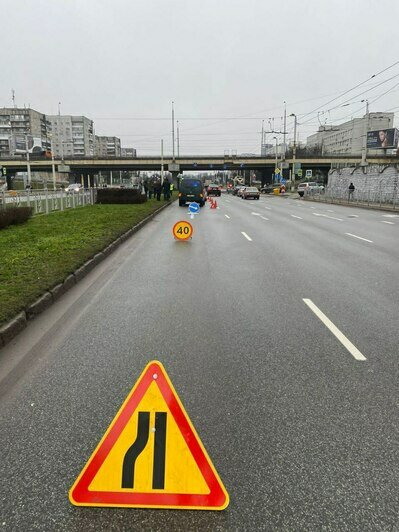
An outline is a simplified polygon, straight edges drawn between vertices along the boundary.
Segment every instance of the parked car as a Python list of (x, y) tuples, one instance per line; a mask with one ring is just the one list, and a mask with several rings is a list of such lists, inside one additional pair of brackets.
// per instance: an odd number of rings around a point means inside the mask
[(80, 190), (82, 190), (82, 185), (78, 183), (74, 183), (65, 188), (65, 192), (68, 194), (79, 193)]
[(221, 196), (221, 188), (219, 185), (215, 184), (209, 184), (207, 188), (207, 195), (210, 196)]
[(241, 195), (242, 199), (255, 199), (259, 200), (260, 194), (259, 190), (255, 187), (245, 187), (242, 192)]
[(320, 184), (316, 182), (305, 182), (299, 184), (297, 190), (300, 197), (303, 197), (304, 195), (311, 194), (319, 194), (323, 192), (324, 192), (324, 185)]
[(269, 194), (273, 193), (273, 189), (276, 188), (276, 185), (270, 184), (268, 184), (261, 188), (261, 193), (265, 194)]

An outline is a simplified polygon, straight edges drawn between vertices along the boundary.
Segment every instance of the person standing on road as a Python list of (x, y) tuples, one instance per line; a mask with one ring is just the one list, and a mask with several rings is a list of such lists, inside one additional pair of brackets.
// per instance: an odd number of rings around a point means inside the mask
[(351, 182), (348, 188), (349, 196), (349, 200), (353, 198), (353, 192), (354, 194), (355, 187), (353, 183), (354, 182)]

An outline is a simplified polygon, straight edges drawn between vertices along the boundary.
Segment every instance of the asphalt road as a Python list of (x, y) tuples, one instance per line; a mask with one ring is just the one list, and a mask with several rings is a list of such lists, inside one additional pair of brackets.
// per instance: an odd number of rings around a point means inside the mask
[[(399, 530), (398, 360), (399, 352), (399, 217), (380, 211), (313, 203), (291, 198), (265, 197), (253, 202), (223, 195), (214, 211), (207, 205), (193, 221), (194, 234), (190, 242), (174, 242), (171, 231), (176, 220), (188, 219), (187, 210), (174, 205), (166, 209), (111, 256), (0, 353), (0, 492), (0, 530), (120, 531), (125, 530), (335, 530), (340, 531)], [(153, 359), (161, 360), (230, 495), (230, 505), (222, 512), (73, 507), (68, 500), (68, 491), (146, 364)]]

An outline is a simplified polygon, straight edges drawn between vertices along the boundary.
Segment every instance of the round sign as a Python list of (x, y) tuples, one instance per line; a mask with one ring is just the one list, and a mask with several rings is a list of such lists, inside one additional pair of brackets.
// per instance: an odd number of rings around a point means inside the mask
[(185, 221), (177, 221), (173, 228), (173, 234), (176, 239), (181, 240), (186, 240), (192, 237), (193, 232), (193, 228), (191, 224), (189, 222)]
[(189, 212), (192, 213), (198, 213), (200, 209), (200, 208), (199, 204), (195, 202), (191, 202), (189, 205)]

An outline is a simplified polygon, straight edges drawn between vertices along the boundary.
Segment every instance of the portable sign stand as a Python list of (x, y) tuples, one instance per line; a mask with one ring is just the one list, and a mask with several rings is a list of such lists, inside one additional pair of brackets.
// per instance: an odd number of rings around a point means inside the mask
[(229, 496), (181, 402), (162, 364), (153, 360), (146, 367), (69, 492), (69, 499), (72, 504), (80, 506), (215, 510), (223, 510), (229, 505)]
[(184, 221), (177, 221), (173, 228), (173, 233), (174, 237), (178, 240), (187, 240), (191, 238), (193, 233), (193, 229), (192, 225), (188, 222), (183, 220)]

